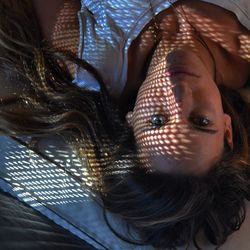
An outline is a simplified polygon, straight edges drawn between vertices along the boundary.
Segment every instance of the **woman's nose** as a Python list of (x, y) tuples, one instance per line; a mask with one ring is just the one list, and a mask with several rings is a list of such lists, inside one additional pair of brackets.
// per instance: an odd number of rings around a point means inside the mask
[(172, 89), (174, 98), (175, 98), (175, 103), (176, 101), (177, 106), (183, 109), (183, 108), (187, 108), (191, 106), (192, 102), (192, 90), (189, 85), (189, 83), (182, 83), (184, 82), (176, 84), (175, 84)]
[(172, 101), (172, 105), (171, 111), (170, 111), (173, 116), (176, 123), (184, 123), (186, 124), (191, 111), (192, 111), (193, 103), (193, 95), (192, 90), (189, 85), (190, 84), (185, 82), (181, 82), (177, 84), (175, 84), (172, 88), (172, 98), (171, 96)]

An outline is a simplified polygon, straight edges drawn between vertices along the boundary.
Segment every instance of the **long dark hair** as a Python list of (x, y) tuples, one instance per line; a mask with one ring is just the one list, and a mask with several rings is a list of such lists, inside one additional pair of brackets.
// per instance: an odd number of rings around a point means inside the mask
[[(223, 243), (229, 234), (238, 229), (244, 220), (245, 214), (245, 199), (250, 199), (250, 192), (249, 181), (250, 175), (248, 162), (249, 148), (247, 135), (249, 134), (249, 107), (234, 93), (227, 93), (227, 89), (221, 89), (224, 110), (232, 117), (234, 134), (234, 150), (230, 151), (226, 148), (221, 160), (207, 175), (202, 177), (165, 175), (147, 172), (137, 164), (135, 143), (131, 131), (127, 126), (117, 107), (109, 96), (99, 75), (91, 65), (68, 54), (50, 48), (41, 37), (31, 1), (25, 0), (12, 0), (8, 1), (0, 0), (0, 8), (2, 13), (0, 17), (0, 59), (1, 81), (2, 87), (11, 82), (21, 87), (21, 91), (17, 94), (13, 93), (12, 98), (0, 101), (0, 130), (2, 134), (14, 137), (29, 135), (36, 138), (57, 134), (62, 136), (77, 149), (79, 159), (88, 155), (95, 160), (94, 164), (89, 164), (89, 173), (96, 177), (96, 186), (102, 198), (105, 212), (107, 209), (125, 219), (139, 231), (141, 239), (134, 244), (149, 244), (159, 248), (173, 248), (193, 242), (199, 247), (196, 241), (197, 234), (202, 230), (207, 238), (214, 244), (219, 245)], [(101, 91), (97, 93), (82, 89), (72, 84), (72, 78), (64, 64), (65, 60), (69, 60), (78, 65), (90, 71), (100, 83)], [(130, 241), (120, 235), (125, 240)]]
[[(89, 164), (90, 174), (100, 175), (96, 170), (102, 171), (98, 166), (107, 164), (120, 149), (117, 145), (122, 142), (129, 132), (124, 127), (124, 122), (107, 92), (101, 78), (96, 70), (89, 64), (83, 60), (79, 60), (69, 53), (58, 51), (50, 47), (46, 41), (42, 39), (32, 3), (30, 0), (0, 1), (1, 16), (0, 21), (0, 81), (3, 88), (10, 85), (14, 87), (10, 98), (0, 99), (0, 133), (14, 137), (28, 135), (38, 139), (53, 134), (60, 135), (77, 150), (80, 158), (89, 155), (95, 160), (93, 164)], [(96, 92), (81, 88), (72, 83), (72, 78), (67, 69), (64, 61), (69, 61), (89, 71), (99, 82), (101, 90)]]
[[(219, 162), (204, 176), (192, 176), (167, 174), (152, 172), (148, 172), (140, 166), (135, 164), (133, 169), (126, 174), (120, 175), (112, 175), (104, 176), (105, 180), (103, 182), (105, 186), (103, 194), (104, 205), (109, 210), (118, 215), (127, 221), (140, 233), (141, 239), (133, 241), (139, 244), (148, 244), (152, 245), (158, 249), (174, 249), (179, 246), (194, 244), (200, 250), (200, 243), (207, 240), (216, 246), (222, 245), (230, 234), (239, 229), (245, 218), (245, 201), (250, 199), (250, 177), (249, 154), (249, 105), (245, 103), (238, 94), (230, 90), (220, 87), (222, 98), (224, 111), (232, 117), (234, 137), (234, 146), (233, 150), (225, 143), (224, 152)], [(123, 235), (119, 235), (115, 230), (114, 232), (117, 236), (126, 239)], [(199, 238), (200, 235), (206, 236), (203, 239)]]

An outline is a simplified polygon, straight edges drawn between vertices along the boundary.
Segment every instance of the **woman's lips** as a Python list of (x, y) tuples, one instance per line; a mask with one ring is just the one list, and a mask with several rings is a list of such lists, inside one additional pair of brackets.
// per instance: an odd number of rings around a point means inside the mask
[(184, 66), (172, 66), (168, 68), (167, 67), (166, 74), (169, 78), (170, 77), (176, 76), (182, 74), (196, 77), (198, 77), (196, 78), (201, 77), (192, 71), (194, 70), (192, 70), (188, 67)]

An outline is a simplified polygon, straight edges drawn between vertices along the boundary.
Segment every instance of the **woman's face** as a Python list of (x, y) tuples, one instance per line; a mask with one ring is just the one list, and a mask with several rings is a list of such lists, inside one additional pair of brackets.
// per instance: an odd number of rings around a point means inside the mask
[(224, 148), (224, 138), (232, 148), (232, 137), (231, 118), (223, 112), (220, 93), (214, 80), (214, 76), (213, 67), (206, 60), (193, 50), (185, 48), (179, 48), (160, 57), (158, 56), (156, 62), (154, 56), (146, 78), (139, 90), (133, 112), (128, 113), (127, 118), (134, 132), (139, 154), (139, 158), (143, 165), (157, 171), (200, 175), (205, 173), (219, 160)]

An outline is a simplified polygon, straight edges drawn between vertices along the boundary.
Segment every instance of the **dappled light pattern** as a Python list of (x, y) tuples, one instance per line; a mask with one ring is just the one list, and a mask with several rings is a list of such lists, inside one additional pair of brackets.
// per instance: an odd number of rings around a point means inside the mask
[[(77, 50), (79, 42), (79, 30), (77, 16), (76, 14), (79, 9), (79, 5), (78, 1), (64, 0), (61, 8), (58, 14), (56, 22), (52, 32), (51, 38), (53, 47), (61, 51), (65, 52), (70, 53), (75, 56), (77, 55)], [(69, 71), (72, 75), (73, 76), (75, 72), (75, 65), (69, 62), (65, 62), (68, 67)]]
[[(2, 136), (0, 141), (2, 165), (0, 171), (3, 178), (14, 187), (14, 190), (24, 201), (29, 203), (33, 206), (38, 206), (42, 204), (55, 205), (70, 203), (83, 202), (90, 199), (90, 193), (93, 187), (95, 176), (89, 174), (87, 168), (88, 162), (80, 162), (74, 151), (69, 146), (62, 143), (62, 141), (55, 137), (48, 139), (43, 139), (40, 143), (40, 151), (45, 156), (43, 157), (35, 151), (26, 147), (7, 137)], [(93, 157), (94, 156), (88, 155), (90, 163)], [(91, 193), (91, 198), (93, 198), (94, 193)], [(27, 141), (28, 137), (24, 139)]]
[[(194, 8), (190, 8), (184, 5), (178, 7), (174, 5), (168, 9), (169, 15), (159, 14), (156, 19), (159, 27), (161, 40), (154, 52), (144, 81), (139, 91), (131, 122), (137, 145), (139, 158), (142, 164), (152, 171), (204, 174), (212, 164), (218, 161), (223, 149), (224, 138), (222, 127), (213, 120), (219, 117), (217, 112), (212, 112), (207, 108), (215, 96), (219, 106), (218, 91), (213, 73), (214, 68), (220, 70), (220, 65), (215, 65), (210, 71), (203, 68), (198, 69), (179, 52), (183, 50), (196, 54), (202, 49), (210, 57), (210, 61), (214, 63), (208, 47), (211, 43), (215, 43), (229, 53), (235, 54), (246, 61), (250, 62), (250, 41), (249, 32), (244, 29), (237, 31), (238, 23), (220, 23)], [(38, 150), (34, 147), (30, 149), (7, 137), (1, 137), (1, 157), (3, 164), (0, 170), (5, 180), (14, 186), (15, 190), (24, 201), (28, 200), (33, 202), (34, 207), (45, 203), (49, 205), (82, 202), (88, 200), (90, 195), (94, 195), (92, 191), (102, 185), (98, 181), (101, 175), (123, 174), (129, 172), (132, 165), (130, 155), (124, 157), (108, 167), (109, 155), (113, 153), (108, 142), (103, 143), (103, 151), (102, 158), (97, 162), (94, 151), (94, 145), (86, 142), (82, 156), (86, 152), (85, 157), (79, 159), (75, 150), (71, 146), (67, 145), (58, 138), (47, 138), (39, 141)], [(107, 82), (108, 88), (121, 89), (125, 86), (118, 86), (117, 76), (121, 75), (119, 70), (113, 70), (118, 64), (113, 63), (105, 64), (103, 48), (107, 48), (108, 54), (112, 59), (115, 45), (111, 43), (106, 47), (107, 40), (113, 41), (113, 35), (118, 35), (111, 30), (107, 23), (105, 11), (102, 16), (98, 16), (98, 10), (103, 7), (103, 11), (107, 2), (103, 1), (101, 6), (97, 6), (99, 2), (87, 1), (90, 5), (83, 6), (79, 17), (86, 21), (86, 28), (82, 23), (81, 32), (89, 32), (89, 38), (83, 42), (87, 45), (79, 51), (80, 55), (90, 62), (95, 61), (94, 65), (100, 74), (106, 76), (109, 69), (114, 76), (109, 78), (114, 81)], [(78, 6), (71, 8), (66, 1), (55, 28), (52, 39), (54, 46), (61, 50), (68, 50), (75, 54), (78, 37), (76, 17), (72, 17)], [(151, 23), (142, 34), (139, 49), (144, 51), (155, 36)], [(94, 41), (95, 36), (90, 35), (95, 31), (88, 20), (92, 18), (96, 11), (98, 18), (96, 23), (100, 37), (107, 37), (100, 40)], [(134, 14), (130, 10), (131, 6), (122, 0), (115, 4), (120, 4), (130, 19)], [(150, 2), (137, 0), (138, 17), (140, 13), (141, 3), (147, 10)], [(71, 33), (66, 35), (65, 31), (72, 27)], [(205, 81), (203, 77), (206, 72), (209, 82)], [(95, 49), (98, 41), (103, 45)], [(128, 51), (128, 44), (126, 44), (124, 51)], [(178, 69), (173, 66), (180, 66), (185, 68)], [(120, 18), (117, 29), (122, 23)], [(127, 32), (132, 24), (128, 23)], [(63, 18), (67, 13), (68, 19)], [(151, 15), (154, 16), (154, 7)], [(69, 66), (72, 73), (74, 69)], [(85, 52), (86, 48), (92, 49)], [(201, 61), (196, 66), (200, 67)]]
[(198, 31), (202, 33), (203, 36), (208, 38), (212, 41), (221, 45), (226, 51), (234, 53), (237, 52), (239, 56), (245, 59), (249, 60), (249, 33), (246, 28), (243, 33), (242, 29), (241, 31), (237, 30), (239, 24), (231, 20), (223, 23), (220, 22), (220, 15), (212, 19), (206, 16), (205, 12), (201, 17), (201, 13), (191, 10), (193, 9), (186, 8), (185, 11), (187, 17), (188, 15), (188, 19), (193, 20), (192, 22), (195, 22), (195, 27)]
[[(127, 173), (131, 167), (131, 156), (125, 155), (122, 160), (117, 160), (115, 165), (107, 166), (111, 152), (109, 146), (103, 142), (103, 148), (104, 156), (98, 161), (92, 144), (86, 141), (84, 149), (79, 148), (76, 150), (72, 143), (67, 142), (59, 136), (52, 136), (33, 140), (29, 137), (18, 138), (18, 140), (3, 136), (0, 136), (0, 158), (2, 159), (0, 171), (0, 175), (6, 182), (10, 184), (21, 199), (35, 207), (42, 205), (54, 206), (72, 203), (77, 203), (90, 202), (94, 200), (99, 201), (98, 197), (95, 193), (101, 189), (101, 174), (110, 175)], [(79, 154), (85, 157), (79, 157)]]
[(250, 40), (249, 35), (240, 35), (239, 38), (240, 45), (240, 49), (239, 52), (242, 57), (243, 58), (247, 60), (249, 63), (250, 61)]
[[(192, 134), (187, 124), (183, 123), (180, 116), (181, 112), (181, 108), (173, 93), (174, 90), (172, 81), (166, 74), (166, 61), (165, 59), (160, 63), (158, 63), (157, 67), (150, 72), (144, 85), (141, 89), (137, 98), (136, 110), (138, 110), (135, 120), (135, 127), (134, 132), (139, 147), (141, 160), (147, 167), (151, 168), (152, 161), (148, 158), (157, 158), (157, 156), (167, 156), (166, 165), (170, 165), (170, 162), (187, 160), (192, 160), (193, 153), (190, 149), (190, 145), (195, 134)], [(162, 118), (163, 124), (156, 124), (159, 119), (158, 123), (160, 123)], [(147, 81), (151, 83), (147, 85)]]
[[(215, 43), (233, 58), (236, 54), (239, 60), (243, 59), (250, 62), (250, 36), (248, 31), (243, 28), (239, 29), (239, 23), (234, 20), (221, 22), (219, 17), (210, 16), (196, 8), (190, 8), (184, 4), (174, 8), (170, 14), (156, 19), (161, 35), (161, 40), (154, 52), (144, 81), (139, 91), (131, 120), (141, 161), (150, 171), (158, 171), (176, 173), (203, 174), (220, 159), (224, 146), (224, 131), (222, 119), (223, 113), (214, 110), (222, 109), (221, 98), (217, 86), (217, 76), (220, 72), (221, 68), (209, 47)], [(148, 41), (152, 41), (152, 23), (150, 27), (151, 31), (147, 30), (142, 34), (141, 48), (146, 48)], [(205, 55), (212, 67), (201, 67), (203, 57), (199, 55), (200, 51)], [(227, 19), (232, 14), (227, 13)], [(227, 77), (222, 80), (227, 81)], [(225, 86), (229, 82), (224, 82)]]

